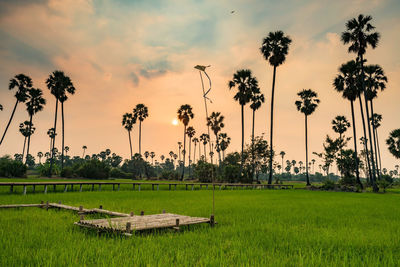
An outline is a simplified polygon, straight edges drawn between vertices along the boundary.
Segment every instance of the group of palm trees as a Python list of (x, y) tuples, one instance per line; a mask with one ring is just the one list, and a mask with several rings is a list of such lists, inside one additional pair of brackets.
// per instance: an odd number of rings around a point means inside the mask
[[(27, 140), (26, 156), (25, 163), (28, 160), (31, 140), (31, 135), (35, 132), (35, 128), (33, 124), (33, 118), (38, 112), (42, 111), (46, 103), (46, 101), (43, 96), (43, 91), (39, 88), (34, 88), (32, 80), (30, 77), (23, 74), (19, 74), (10, 80), (9, 86), (9, 90), (16, 90), (15, 96), (16, 102), (7, 125), (0, 141), (0, 146), (3, 142), (7, 132), (12, 121), (19, 103), (25, 103), (29, 118), (29, 122), (28, 120), (20, 124), (19, 130), (24, 137), (24, 146), (22, 156), (23, 159), (25, 152), (25, 146)], [(51, 163), (49, 173), (51, 175), (53, 164), (56, 132), (58, 109), (58, 103), (61, 102), (62, 130), (62, 158), (61, 163), (63, 168), (64, 154), (65, 149), (64, 142), (64, 103), (68, 98), (67, 94), (75, 94), (75, 89), (70, 78), (61, 71), (55, 70), (46, 81), (46, 84), (51, 93), (56, 99), (56, 103), (54, 127), (49, 130), (48, 134), (51, 138), (50, 150), (51, 156)]]
[(127, 130), (129, 138), (130, 149), (130, 153), (131, 159), (133, 158), (133, 154), (131, 137), (131, 133), (135, 124), (139, 120), (139, 154), (142, 155), (141, 152), (141, 130), (142, 122), (149, 116), (148, 107), (143, 104), (137, 104), (133, 109), (132, 113), (127, 113), (123, 114), (122, 122), (122, 126)]

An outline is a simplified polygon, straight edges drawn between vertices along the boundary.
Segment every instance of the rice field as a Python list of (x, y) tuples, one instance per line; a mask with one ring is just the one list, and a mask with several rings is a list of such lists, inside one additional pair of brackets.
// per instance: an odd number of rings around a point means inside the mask
[[(32, 208), (5, 210), (0, 210), (0, 266), (130, 266), (190, 266), (194, 265), (205, 266), (344, 266), (400, 266), (400, 191), (394, 190), (387, 194), (322, 192), (296, 189), (294, 190), (226, 190), (216, 191), (216, 205), (215, 218), (218, 223), (214, 229), (207, 225), (190, 226), (179, 232), (169, 230), (137, 233), (131, 238), (110, 234), (98, 235), (95, 231), (84, 230), (72, 224), (80, 219), (76, 213), (61, 210)], [(39, 203), (41, 200), (91, 208), (102, 205), (105, 209), (128, 213), (132, 211), (138, 214), (142, 209), (147, 214), (159, 213), (164, 209), (168, 212), (192, 216), (209, 217), (211, 213), (211, 190), (183, 191), (136, 191), (122, 190), (118, 191), (94, 191), (44, 194), (38, 193), (28, 195), (0, 193), (0, 204), (25, 203)]]

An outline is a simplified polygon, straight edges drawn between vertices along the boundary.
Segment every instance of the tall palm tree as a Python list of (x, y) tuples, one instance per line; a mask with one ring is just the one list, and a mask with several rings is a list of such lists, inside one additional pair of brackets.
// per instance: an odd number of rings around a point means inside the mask
[(194, 116), (191, 105), (186, 104), (185, 105), (181, 105), (177, 112), (178, 119), (183, 123), (184, 127), (184, 141), (182, 155), (183, 153), (183, 165), (182, 170), (181, 179), (183, 182), (184, 176), (185, 165), (186, 145), (186, 130), (188, 123), (189, 125), (190, 120), (194, 118)]
[(178, 148), (179, 162), (181, 161), (181, 154), (182, 146), (182, 142), (178, 141), (177, 145), (178, 143)]
[(210, 141), (210, 138), (208, 134), (202, 133), (204, 134), (200, 135), (200, 141), (203, 143), (204, 147), (204, 160), (207, 161), (206, 152), (206, 147), (207, 143), (211, 142)]
[(23, 103), (28, 99), (28, 89), (32, 88), (32, 80), (30, 77), (23, 74), (19, 74), (14, 77), (14, 78), (10, 80), (9, 86), (9, 90), (13, 90), (11, 89), (17, 88), (17, 90), (15, 94), (16, 100), (11, 116), (5, 129), (1, 139), (0, 141), (0, 145), (1, 145), (4, 139), (15, 113), (17, 107), (20, 102)]
[(34, 128), (30, 121), (25, 121), (22, 123), (20, 123), (19, 128), (20, 133), (24, 136), (24, 143), (23, 148), (22, 157), (21, 161), (24, 161), (23, 160), (25, 153), (26, 142), (29, 137), (29, 136), (33, 134), (35, 130), (35, 126)]
[(337, 115), (332, 121), (332, 128), (335, 132), (339, 134), (339, 139), (342, 140), (342, 136), (344, 132), (345, 133), (350, 126), (350, 123), (345, 116)]
[(275, 32), (270, 32), (267, 37), (264, 38), (260, 50), (266, 61), (268, 61), (273, 68), (272, 96), (271, 97), (271, 110), (270, 133), (270, 152), (269, 171), (269, 175), (268, 184), (272, 184), (272, 176), (273, 154), (273, 125), (274, 103), (275, 84), (276, 72), (276, 68), (285, 62), (289, 50), (289, 46), (292, 41), (289, 36), (285, 36), (285, 34), (281, 31), (277, 31)]
[(69, 146), (65, 146), (65, 148), (64, 148), (66, 156), (67, 156), (67, 152), (68, 153), (70, 149)]
[(218, 136), (218, 134), (222, 129), (225, 126), (223, 122), (224, 118), (224, 116), (219, 112), (212, 112), (210, 116), (207, 119), (207, 126), (210, 126), (215, 136), (216, 140), (216, 148), (218, 153), (219, 159), (219, 166), (221, 163), (221, 157), (220, 150), (221, 152)]
[(357, 54), (357, 60), (361, 66), (362, 84), (361, 84), (365, 102), (368, 129), (370, 148), (371, 153), (370, 154), (372, 169), (372, 179), (373, 189), (376, 193), (379, 189), (376, 184), (375, 168), (372, 138), (370, 122), (369, 109), (367, 101), (367, 97), (365, 88), (365, 84), (364, 61), (364, 56), (368, 47), (376, 48), (378, 44), (380, 38), (380, 34), (375, 31), (375, 27), (369, 22), (372, 20), (372, 16), (365, 16), (361, 14), (356, 18), (354, 18), (346, 22), (346, 31), (343, 32), (341, 36), (342, 42), (345, 44), (350, 44), (348, 51), (350, 53), (352, 52)]
[(133, 126), (136, 122), (136, 116), (135, 116), (131, 113), (125, 113), (122, 118), (122, 125), (128, 132), (129, 141), (130, 149), (130, 155), (131, 155), (130, 159), (134, 158), (133, 157), (132, 147), (131, 136), (131, 132), (133, 128)]
[[(196, 149), (198, 142), (199, 144), (199, 140), (196, 136), (195, 138), (192, 139), (194, 140), (192, 140), (194, 144), (194, 151), (193, 155), (194, 155), (193, 161), (195, 164), (196, 154)], [(200, 157), (200, 152), (199, 154), (199, 159)]]
[(51, 154), (52, 146), (53, 137), (54, 139), (57, 134), (55, 132), (54, 128), (50, 128), (47, 132), (48, 137), (49, 135), (50, 141), (50, 147), (49, 151)]
[(317, 97), (318, 97), (316, 92), (315, 92), (310, 89), (304, 89), (297, 94), (300, 98), (300, 100), (295, 101), (296, 109), (305, 115), (305, 136), (306, 158), (306, 175), (307, 185), (310, 185), (308, 169), (308, 163), (309, 165), (308, 158), (308, 124), (307, 120), (308, 116), (312, 114), (316, 109), (320, 101)]
[(353, 128), (354, 152), (354, 156), (356, 168), (356, 179), (358, 184), (362, 187), (359, 175), (359, 159), (357, 155), (357, 142), (355, 122), (354, 109), (354, 102), (357, 98), (358, 94), (358, 87), (357, 83), (358, 79), (358, 74), (357, 63), (353, 60), (341, 65), (339, 69), (339, 74), (335, 78), (333, 84), (334, 89), (339, 92), (342, 93), (342, 97), (350, 101), (351, 107), (352, 120)]
[(372, 120), (371, 123), (373, 125), (375, 138), (376, 138), (377, 150), (378, 155), (377, 160), (378, 161), (379, 159), (379, 171), (381, 174), (382, 170), (381, 157), (379, 141), (378, 132), (378, 128), (381, 126), (382, 116), (381, 114), (373, 113), (371, 119)]
[(396, 129), (390, 132), (389, 136), (386, 141), (387, 146), (388, 144), (388, 149), (389, 151), (395, 158), (400, 159), (400, 128), (398, 129)]
[(41, 164), (41, 159), (43, 156), (43, 152), (38, 151), (40, 152), (37, 153), (37, 157), (39, 158), (39, 164)]
[(87, 148), (87, 146), (85, 145), (82, 146), (83, 151), (82, 158), (86, 157), (85, 156), (85, 152)]
[(161, 155), (160, 158), (162, 162), (164, 162), (165, 156), (163, 155)]
[[(38, 112), (43, 110), (45, 103), (46, 105), (46, 101), (43, 97), (43, 93), (41, 89), (28, 88), (28, 99), (26, 103), (27, 110), (30, 117), (30, 126), (34, 125), (33, 124), (32, 119), (33, 121), (33, 116)], [(25, 163), (27, 162), (30, 149), (30, 145), (31, 133), (28, 138), (27, 153)]]
[(147, 162), (147, 160), (150, 154), (148, 151), (145, 151), (144, 154), (144, 156)]
[(231, 139), (226, 133), (221, 133), (218, 135), (219, 145), (220, 146), (222, 153), (222, 157), (224, 161), (225, 158), (225, 151), (228, 147), (230, 143)]
[(139, 153), (141, 156), (141, 125), (144, 120), (149, 116), (148, 109), (144, 104), (137, 104), (135, 108), (133, 110), (133, 114), (139, 121)]
[(189, 163), (189, 177), (191, 177), (191, 147), (192, 138), (193, 138), (196, 132), (194, 128), (191, 126), (189, 126), (186, 131), (187, 136), (188, 134), (189, 140), (189, 158), (188, 156)]
[(258, 88), (258, 82), (256, 78), (252, 76), (251, 71), (247, 69), (238, 70), (233, 76), (233, 79), (228, 83), (229, 89), (236, 88), (237, 92), (234, 97), (234, 100), (239, 102), (241, 109), (242, 142), (241, 145), (241, 158), (240, 175), (242, 175), (244, 162), (244, 153), (243, 155), (244, 147), (244, 106), (251, 101), (252, 96), (254, 91)]
[(0, 111), (4, 110), (3, 109), (3, 107), (0, 103)]
[[(374, 145), (375, 157), (378, 176), (380, 179), (380, 173), (381, 168), (378, 164), (377, 142), (375, 125), (373, 121), (374, 117), (374, 109), (373, 100), (378, 97), (378, 92), (383, 91), (386, 87), (386, 83), (389, 81), (385, 75), (384, 71), (381, 66), (377, 65), (367, 65), (365, 67), (366, 81), (365, 79), (366, 89), (366, 96), (369, 101), (370, 106), (371, 110), (371, 114), (370, 123), (372, 127)], [(380, 162), (380, 157), (379, 160)]]
[(280, 154), (282, 161), (282, 171), (284, 168), (284, 156), (287, 154), (283, 151), (281, 151)]
[(311, 160), (312, 164), (312, 171), (314, 175), (315, 173), (314, 166), (316, 161), (317, 160), (313, 159)]
[[(66, 93), (74, 94), (75, 88), (72, 83), (71, 79), (67, 76), (61, 71), (57, 70), (52, 73), (46, 81), (46, 84), (51, 93), (55, 96), (56, 100), (55, 118), (54, 123), (54, 130), (56, 133), (57, 118), (58, 106), (58, 102), (61, 102), (62, 114), (62, 148), (61, 163), (63, 169), (64, 145), (64, 111), (63, 104), (68, 98)], [(50, 165), (49, 173), (49, 177), (51, 177), (52, 170), (54, 158), (55, 135), (53, 139), (52, 151), (52, 155)]]

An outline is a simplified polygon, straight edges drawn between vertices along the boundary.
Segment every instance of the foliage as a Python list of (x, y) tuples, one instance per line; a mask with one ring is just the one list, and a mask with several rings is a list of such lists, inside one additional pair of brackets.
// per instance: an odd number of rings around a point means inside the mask
[(109, 177), (110, 167), (104, 162), (100, 161), (96, 159), (92, 159), (82, 164), (77, 171), (77, 173), (80, 177), (96, 179), (106, 179)]
[(171, 180), (178, 180), (179, 178), (179, 174), (178, 172), (174, 170), (173, 170), (166, 169), (162, 170), (159, 177), (162, 179)]
[(324, 184), (320, 187), (323, 189), (326, 190), (334, 190), (335, 188), (335, 182), (331, 180), (327, 179), (322, 183)]
[(0, 177), (25, 177), (26, 175), (27, 168), (22, 162), (18, 160), (14, 160), (9, 156), (4, 156), (0, 158)]
[(145, 172), (146, 166), (148, 163), (144, 160), (143, 159), (140, 154), (136, 153), (131, 160), (125, 160), (122, 166), (121, 165), (121, 170), (127, 173), (132, 173), (133, 177), (133, 178), (137, 178), (142, 177), (142, 176)]
[[(47, 176), (49, 173), (50, 168), (50, 164), (51, 163), (47, 162), (39, 166), (38, 169), (41, 176)], [(52, 175), (59, 175), (60, 173), (60, 169), (58, 165), (59, 164), (54, 164), (52, 170)]]
[(132, 178), (132, 174), (131, 173), (127, 173), (123, 171), (119, 168), (112, 168), (110, 171), (110, 177), (115, 178), (119, 178), (128, 179)]
[(392, 155), (396, 158), (400, 159), (400, 128), (398, 129), (396, 129), (391, 132), (387, 140), (386, 141), (387, 146), (388, 144), (388, 149)]
[(197, 164), (194, 164), (194, 174), (197, 179), (201, 182), (212, 182), (212, 177), (216, 175), (216, 166), (203, 160), (199, 160)]

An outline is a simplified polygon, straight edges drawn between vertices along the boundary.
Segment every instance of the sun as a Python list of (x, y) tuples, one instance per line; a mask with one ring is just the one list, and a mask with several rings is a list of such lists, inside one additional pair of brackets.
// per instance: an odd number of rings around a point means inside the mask
[(172, 125), (177, 126), (179, 123), (177, 119), (173, 119), (172, 121)]

